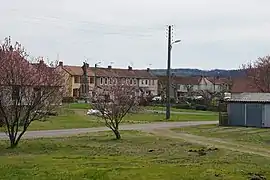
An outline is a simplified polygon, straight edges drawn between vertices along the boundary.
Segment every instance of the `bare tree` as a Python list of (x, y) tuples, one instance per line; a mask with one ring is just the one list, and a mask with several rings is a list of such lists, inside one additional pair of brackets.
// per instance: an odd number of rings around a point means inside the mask
[(6, 38), (4, 42), (0, 47), (0, 117), (10, 141), (10, 147), (13, 148), (17, 146), (21, 138), (27, 130), (32, 121), (41, 119), (47, 115), (47, 113), (55, 109), (61, 102), (61, 98), (62, 80), (61, 75), (55, 68), (52, 63), (50, 65), (46, 65), (42, 59), (38, 59), (39, 63), (30, 63), (27, 59), (27, 55), (24, 49), (19, 43), (12, 44), (10, 38)]
[(96, 103), (94, 105), (95, 108), (101, 112), (101, 117), (104, 121), (106, 126), (112, 130), (115, 135), (116, 139), (121, 139), (121, 136), (119, 130), (119, 124), (120, 124), (127, 113), (138, 104), (138, 99), (136, 95), (137, 91), (137, 90), (134, 86), (118, 83), (102, 88), (98, 89), (95, 90)]
[(186, 88), (187, 92), (187, 96), (190, 97), (192, 95), (194, 86), (195, 85), (187, 84), (183, 86)]
[(259, 57), (257, 60), (252, 63), (250, 63), (243, 65), (243, 70), (244, 68), (247, 77), (250, 81), (250, 83), (249, 85), (257, 89), (262, 92), (270, 92), (270, 57), (269, 55), (264, 57)]
[(233, 77), (227, 77), (224, 82), (225, 83), (221, 84), (221, 92), (225, 93), (226, 92), (231, 92), (232, 88), (234, 84), (234, 82), (232, 78)]

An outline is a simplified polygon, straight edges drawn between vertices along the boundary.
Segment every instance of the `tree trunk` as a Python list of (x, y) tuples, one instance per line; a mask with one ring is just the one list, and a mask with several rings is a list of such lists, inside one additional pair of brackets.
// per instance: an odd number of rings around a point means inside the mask
[(14, 148), (18, 145), (18, 141), (17, 143), (15, 136), (14, 138), (14, 135), (9, 135), (10, 145), (9, 149), (10, 148), (13, 149)]
[(14, 134), (10, 133), (12, 134), (9, 134), (10, 145), (9, 149), (10, 147), (12, 149), (17, 147), (19, 143), (19, 142), (21, 139), (21, 138), (26, 131), (26, 129), (22, 131), (18, 136)]
[(114, 130), (113, 131), (117, 140), (121, 139), (121, 137), (120, 133), (118, 129)]

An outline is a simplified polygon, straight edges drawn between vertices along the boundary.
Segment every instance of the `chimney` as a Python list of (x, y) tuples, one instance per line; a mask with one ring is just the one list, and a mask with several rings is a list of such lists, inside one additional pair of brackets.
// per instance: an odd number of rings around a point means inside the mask
[(147, 72), (151, 71), (150, 70), (150, 68), (147, 68)]
[(112, 66), (110, 65), (109, 64), (108, 69), (112, 69)]
[(61, 61), (60, 60), (58, 65), (62, 67), (63, 67), (63, 62)]
[(84, 65), (85, 63), (86, 68), (89, 68), (89, 64), (85, 62)]
[(132, 67), (130, 66), (128, 66), (128, 70), (132, 70)]

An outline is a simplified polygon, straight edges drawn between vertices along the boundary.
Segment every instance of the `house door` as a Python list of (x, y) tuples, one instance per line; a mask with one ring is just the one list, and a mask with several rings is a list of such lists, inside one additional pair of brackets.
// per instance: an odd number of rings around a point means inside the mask
[(79, 97), (79, 89), (73, 89), (73, 97)]

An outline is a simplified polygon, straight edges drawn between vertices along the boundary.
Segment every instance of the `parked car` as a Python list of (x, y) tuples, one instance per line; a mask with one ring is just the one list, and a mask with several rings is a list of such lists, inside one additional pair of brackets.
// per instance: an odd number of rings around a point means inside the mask
[(153, 97), (152, 100), (153, 101), (161, 101), (163, 99), (159, 96), (155, 96), (157, 97)]
[(89, 109), (86, 114), (89, 115), (100, 115), (98, 116), (102, 115), (100, 111), (98, 110), (93, 109)]
[[(93, 109), (89, 109), (86, 114), (89, 115), (101, 116), (102, 114), (99, 110)], [(106, 115), (108, 112), (105, 111), (104, 114)]]

